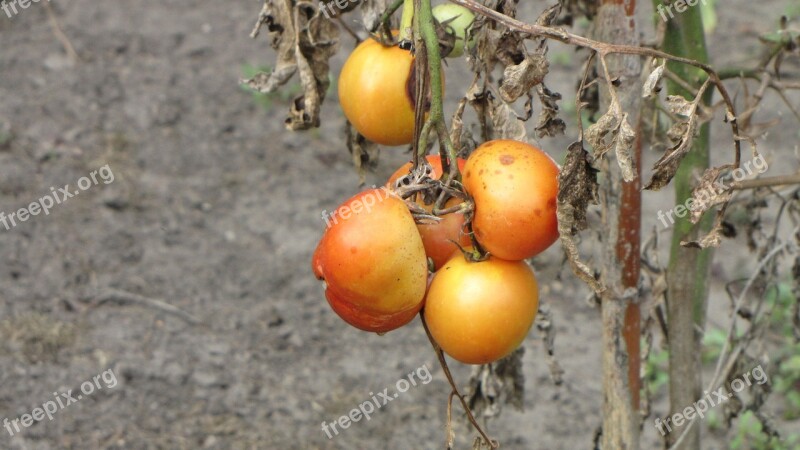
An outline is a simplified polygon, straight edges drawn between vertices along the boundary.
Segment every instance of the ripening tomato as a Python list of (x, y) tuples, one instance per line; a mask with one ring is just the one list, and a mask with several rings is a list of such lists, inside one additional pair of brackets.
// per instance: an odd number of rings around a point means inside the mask
[(502, 259), (519, 260), (534, 256), (545, 250), (557, 240), (558, 234), (556, 211), (556, 201), (558, 190), (558, 166), (545, 152), (529, 144), (511, 140), (494, 140), (482, 144), (470, 155), (465, 166), (463, 180), (465, 189), (474, 199), (475, 207), (473, 230), (478, 241), (488, 252)]
[(413, 140), (414, 121), (415, 87), (413, 73), (413, 57), (409, 51), (401, 49), (397, 46), (387, 47), (370, 38), (359, 44), (347, 60), (341, 71), (338, 83), (339, 99), (344, 114), (357, 130), (370, 141), (389, 146), (407, 145)]
[[(460, 213), (452, 213), (441, 216), (441, 221), (434, 223), (421, 223), (417, 225), (425, 247), (426, 255), (432, 259), (435, 271), (442, 266), (458, 249), (457, 243), (464, 248), (471, 244), (469, 236), (463, 232), (465, 219), (464, 214)], [(431, 178), (438, 179), (443, 175), (440, 155), (428, 155), (426, 158), (432, 168)], [(400, 178), (408, 174), (412, 164), (409, 162), (396, 171), (389, 179), (386, 186), (392, 186)], [(433, 210), (433, 204), (425, 204), (421, 196), (417, 196), (414, 201), (429, 212)], [(461, 203), (460, 199), (453, 197), (445, 203), (444, 208), (454, 207)], [(459, 170), (463, 170), (466, 161), (458, 157)]]
[(385, 188), (363, 191), (343, 203), (326, 219), (328, 226), (313, 256), (312, 268), (317, 278), (327, 282), (326, 297), (334, 311), (348, 323), (364, 331), (385, 332), (395, 329), (411, 321), (422, 306), (427, 284), (427, 262), (422, 241), (413, 218), (404, 202)]
[(538, 285), (532, 269), (523, 261), (507, 261), (491, 256), (486, 261), (470, 262), (459, 252), (452, 257), (434, 276), (427, 295), (423, 314), (434, 339), (446, 353), (458, 361), (468, 364), (487, 364), (508, 355), (521, 344), (533, 323), (538, 310)]

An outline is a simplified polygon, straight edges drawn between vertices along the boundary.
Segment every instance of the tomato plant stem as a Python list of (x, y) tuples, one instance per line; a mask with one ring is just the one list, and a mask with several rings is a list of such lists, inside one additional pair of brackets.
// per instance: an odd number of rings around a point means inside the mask
[(393, 4), (388, 7), (382, 14), (376, 28), (371, 30), (373, 32), (379, 31), (379, 33), (383, 42), (387, 43), (392, 41), (392, 33), (390, 21), (392, 16), (407, 0), (395, 0)]
[[(442, 160), (443, 182), (445, 187), (449, 187), (453, 181), (460, 178), (455, 149), (450, 138), (445, 121), (443, 109), (443, 89), (442, 62), (432, 10), (431, 0), (414, 0), (415, 10), (414, 26), (415, 48), (418, 54), (425, 52), (426, 74), (430, 81), (430, 109), (426, 121), (418, 138), (417, 159), (427, 153), (427, 134), (435, 129), (440, 145), (440, 155)], [(447, 190), (443, 189), (436, 201), (435, 209), (441, 209), (447, 199)], [(423, 108), (427, 106), (425, 101), (418, 101), (416, 107)], [(420, 96), (418, 91), (418, 98), (427, 98)]]
[[(424, 312), (420, 311), (420, 318), (427, 336), (436, 354), (445, 375), (452, 390), (448, 401), (450, 405), (452, 401), (452, 396), (458, 397), (464, 409), (469, 421), (478, 432), (487, 445), (493, 449), (499, 448), (499, 443), (489, 438), (485, 431), (482, 429), (473, 415), (464, 396), (459, 392), (451, 373), (443, 351), (433, 337), (425, 320)], [(450, 406), (448, 406), (448, 443), (451, 439), (450, 432)]]
[(400, 26), (399, 33), (399, 39), (401, 42), (411, 40), (412, 36), (412, 22), (414, 18), (415, 12), (414, 4), (414, 0), (404, 0)]

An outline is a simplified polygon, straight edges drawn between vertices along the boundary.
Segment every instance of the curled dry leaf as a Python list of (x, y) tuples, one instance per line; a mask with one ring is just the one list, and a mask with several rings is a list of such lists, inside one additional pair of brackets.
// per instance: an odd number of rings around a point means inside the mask
[(459, 103), (451, 122), (450, 136), (456, 152), (458, 156), (466, 158), (477, 146), (477, 145), (468, 129), (464, 128), (463, 116), (467, 103), (467, 98), (462, 98)]
[(295, 73), (299, 74), (303, 92), (292, 103), (286, 125), (290, 130), (300, 130), (320, 126), (319, 111), (330, 83), (329, 72), (329, 59), (337, 52), (339, 40), (339, 29), (330, 19), (326, 18), (312, 2), (299, 0), (266, 0), (259, 15), (258, 21), (252, 35), (257, 36), (262, 26), (266, 25), (269, 32), (272, 47), (277, 51), (277, 62), (273, 71), (268, 74), (258, 74), (254, 78), (242, 81), (249, 87), (263, 93), (270, 93), (288, 81)]
[(486, 365), (481, 365), (473, 368), (469, 383), (469, 388), (466, 397), (470, 408), (476, 416), (491, 417), (498, 416), (502, 410), (502, 405), (509, 404), (519, 410), (523, 410), (524, 388), (524, 375), (522, 369), (522, 357), (524, 353), (524, 347), (520, 347), (508, 356), (496, 362)]
[(643, 85), (643, 97), (646, 98), (651, 97), (655, 93), (656, 93), (660, 90), (659, 87), (660, 80), (662, 79), (666, 64), (666, 60), (664, 60), (661, 65), (657, 66), (650, 74), (646, 80)]
[(689, 209), (689, 219), (694, 224), (698, 223), (703, 214), (715, 206), (729, 202), (732, 196), (732, 192), (730, 188), (718, 178), (721, 174), (731, 168), (731, 166), (724, 166), (720, 167), (710, 168), (705, 171), (698, 184), (693, 190), (691, 199), (687, 200), (687, 206)]
[(560, 365), (555, 355), (555, 349), (554, 345), (556, 332), (553, 322), (553, 316), (549, 304), (540, 303), (539, 307), (539, 311), (536, 318), (536, 324), (537, 330), (541, 333), (542, 339), (547, 355), (547, 360), (551, 378), (555, 385), (562, 385), (564, 370)]
[(635, 160), (633, 156), (633, 146), (635, 141), (636, 135), (628, 121), (626, 113), (623, 117), (615, 141), (615, 153), (625, 182), (630, 182), (637, 178), (637, 172)]
[[(588, 128), (585, 133), (586, 140), (593, 149), (593, 157), (596, 161), (601, 158), (614, 146), (615, 136), (623, 119), (621, 109), (618, 103), (613, 102), (606, 113), (601, 116), (599, 120)], [(611, 139), (606, 139), (610, 136)]]
[(557, 103), (561, 98), (561, 94), (555, 92), (551, 92), (543, 83), (537, 86), (537, 92), (542, 106), (542, 110), (539, 115), (539, 120), (535, 129), (537, 133), (537, 137), (541, 138), (545, 136), (552, 137), (565, 133), (566, 125), (564, 121), (558, 117), (559, 107)]
[(531, 89), (538, 85), (542, 82), (549, 71), (549, 62), (543, 55), (535, 54), (531, 54), (526, 56), (522, 63), (509, 65), (505, 69), (503, 79), (499, 88), (500, 96), (504, 101), (511, 103), (515, 101), (520, 97), (529, 93)]
[(365, 183), (367, 170), (371, 170), (377, 168), (379, 153), (379, 146), (358, 133), (356, 129), (348, 122), (346, 124), (346, 135), (347, 147), (351, 154), (354, 166), (359, 176), (359, 184), (362, 185)]
[(523, 122), (512, 109), (509, 105), (494, 98), (494, 95), (489, 91), (483, 91), (476, 81), (471, 87), (468, 92), (466, 97), (471, 106), (475, 109), (483, 130), (483, 140), (486, 141), (496, 139), (510, 139), (528, 143), (527, 133)]
[(702, 249), (719, 247), (721, 241), (723, 229), (722, 222), (718, 220), (716, 220), (714, 226), (711, 231), (701, 238), (696, 240), (681, 241), (681, 246), (689, 248), (697, 248)]
[(678, 169), (682, 160), (690, 150), (699, 126), (699, 116), (696, 102), (690, 102), (680, 96), (669, 96), (667, 100), (667, 108), (673, 115), (682, 116), (686, 119), (678, 121), (668, 130), (667, 135), (672, 144), (655, 164), (653, 168), (653, 173), (650, 180), (644, 189), (658, 191), (671, 181)]
[(575, 274), (591, 287), (599, 295), (604, 289), (600, 282), (596, 279), (591, 269), (581, 261), (575, 237), (579, 231), (587, 228), (587, 209), (590, 204), (598, 204), (598, 193), (597, 170), (590, 165), (588, 152), (584, 148), (582, 142), (578, 141), (570, 145), (565, 163), (559, 174), (559, 190), (557, 198), (557, 216), (560, 239), (566, 255)]

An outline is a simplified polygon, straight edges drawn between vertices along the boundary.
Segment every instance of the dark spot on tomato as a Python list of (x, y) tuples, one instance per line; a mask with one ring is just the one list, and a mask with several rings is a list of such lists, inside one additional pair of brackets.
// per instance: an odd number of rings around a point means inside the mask
[(350, 252), (353, 254), (357, 253), (357, 248), (355, 247), (351, 247)]
[(471, 171), (467, 171), (465, 174), (466, 177), (470, 177), (471, 175)]
[(485, 171), (485, 169), (481, 169), (479, 172), (479, 175), (483, 175)]
[(542, 215), (542, 211), (540, 209), (536, 209), (534, 212), (534, 213), (537, 217), (541, 217)]
[(507, 155), (501, 155), (499, 158), (500, 162), (504, 165), (508, 165), (512, 164), (515, 160), (513, 156), (509, 155), (505, 154)]

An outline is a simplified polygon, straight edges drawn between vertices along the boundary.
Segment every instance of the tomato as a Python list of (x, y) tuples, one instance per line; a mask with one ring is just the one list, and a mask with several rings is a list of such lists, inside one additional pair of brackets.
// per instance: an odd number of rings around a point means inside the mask
[(413, 57), (409, 51), (403, 50), (396, 46), (385, 47), (375, 40), (370, 38), (359, 44), (344, 64), (338, 82), (339, 100), (345, 116), (361, 134), (371, 141), (384, 145), (391, 146), (405, 145), (412, 142), (414, 127), (414, 96)]
[(488, 252), (502, 259), (519, 260), (534, 256), (545, 250), (557, 240), (558, 234), (556, 211), (556, 201), (558, 189), (558, 167), (548, 155), (532, 145), (512, 140), (496, 140), (482, 144), (470, 156), (465, 165), (463, 181), (465, 189), (473, 198), (475, 206), (473, 230), (478, 241)]
[[(469, 236), (463, 232), (465, 219), (464, 214), (460, 213), (452, 213), (441, 216), (441, 221), (434, 223), (418, 223), (418, 229), (423, 241), (426, 253), (433, 261), (434, 270), (439, 269), (458, 249), (456, 242), (461, 246), (465, 247), (471, 244)], [(431, 177), (438, 180), (443, 174), (440, 155), (428, 155), (426, 158), (433, 170)], [(396, 171), (389, 179), (386, 186), (392, 186), (396, 180), (408, 174), (413, 164), (409, 162)], [(419, 196), (414, 200), (430, 213), (433, 209), (433, 204), (424, 204), (423, 197)], [(460, 199), (453, 197), (445, 203), (444, 208), (453, 207), (461, 203)], [(464, 159), (458, 158), (459, 169), (463, 169), (465, 163)]]
[(338, 207), (330, 217), (326, 218), (328, 226), (315, 251), (312, 261), (312, 268), (317, 278), (327, 282), (326, 297), (333, 310), (348, 323), (365, 331), (386, 332), (397, 328), (411, 321), (422, 306), (427, 284), (427, 262), (422, 241), (413, 218), (404, 202), (386, 189), (370, 189), (353, 196)]
[(487, 364), (508, 355), (521, 344), (533, 323), (538, 310), (538, 285), (532, 269), (523, 261), (507, 261), (491, 256), (484, 262), (470, 262), (459, 252), (451, 258), (434, 276), (427, 295), (423, 314), (434, 339), (446, 353), (456, 360), (468, 364)]
[[(436, 20), (444, 26), (448, 34), (453, 34), (456, 39), (453, 49), (446, 57), (460, 57), (464, 52), (467, 31), (473, 24), (475, 17), (472, 11), (462, 6), (449, 3), (444, 3), (433, 8), (432, 13)], [(475, 40), (471, 38), (468, 44), (470, 48), (474, 47)]]

